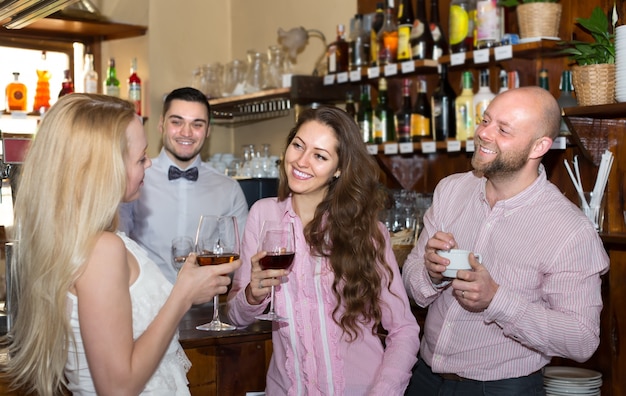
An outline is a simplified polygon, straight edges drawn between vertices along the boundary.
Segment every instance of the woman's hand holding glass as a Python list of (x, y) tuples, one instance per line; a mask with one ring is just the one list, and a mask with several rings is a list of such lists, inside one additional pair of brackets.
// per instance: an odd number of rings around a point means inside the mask
[(183, 294), (185, 299), (187, 299), (190, 305), (204, 304), (213, 300), (215, 296), (226, 293), (228, 286), (231, 282), (230, 274), (240, 267), (242, 261), (238, 260), (226, 264), (210, 266), (199, 266), (196, 262), (196, 253), (193, 252), (189, 254), (180, 270), (172, 293), (178, 293)]
[(263, 270), (260, 264), (260, 260), (268, 254), (264, 251), (260, 251), (251, 257), (252, 269), (250, 284), (250, 286), (246, 291), (247, 302), (252, 305), (258, 305), (265, 301), (270, 294), (272, 286), (277, 286), (284, 282), (284, 277), (288, 275), (290, 271), (289, 269), (271, 269)]

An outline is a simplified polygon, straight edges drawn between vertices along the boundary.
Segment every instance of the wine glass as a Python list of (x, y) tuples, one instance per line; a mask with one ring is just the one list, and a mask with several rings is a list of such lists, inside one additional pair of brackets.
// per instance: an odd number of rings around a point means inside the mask
[[(236, 218), (233, 216), (222, 216), (202, 215), (198, 227), (196, 237), (196, 241), (197, 263), (202, 266), (207, 265), (218, 265), (232, 262), (239, 259), (240, 255), (240, 244)], [(199, 330), (214, 331), (225, 331), (234, 330), (237, 328), (230, 324), (222, 322), (219, 317), (219, 296), (215, 294), (213, 302), (214, 307), (213, 318), (211, 322), (195, 327)]]
[[(259, 250), (268, 252), (266, 256), (260, 260), (260, 265), (263, 270), (272, 269), (286, 269), (290, 267), (293, 261), (295, 254), (295, 241), (293, 223), (286, 223), (274, 221), (265, 221), (262, 227)], [(275, 288), (273, 284), (271, 287), (270, 308), (268, 313), (257, 316), (256, 319), (262, 320), (279, 321), (285, 321), (288, 319), (277, 314), (274, 308), (275, 292)]]
[(194, 251), (194, 243), (192, 238), (187, 236), (180, 236), (173, 239), (171, 244), (172, 262), (173, 267), (177, 273), (180, 270), (189, 254)]

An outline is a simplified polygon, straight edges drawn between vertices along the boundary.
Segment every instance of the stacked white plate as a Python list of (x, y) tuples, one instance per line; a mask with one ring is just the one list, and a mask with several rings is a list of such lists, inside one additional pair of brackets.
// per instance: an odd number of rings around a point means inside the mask
[(615, 54), (616, 74), (616, 85), (615, 92), (617, 102), (626, 102), (626, 25), (621, 25), (616, 28), (615, 41), (615, 48), (616, 56)]
[(549, 366), (544, 368), (544, 386), (547, 396), (600, 396), (600, 388), (602, 384), (602, 374), (597, 371), (574, 367), (554, 366)]

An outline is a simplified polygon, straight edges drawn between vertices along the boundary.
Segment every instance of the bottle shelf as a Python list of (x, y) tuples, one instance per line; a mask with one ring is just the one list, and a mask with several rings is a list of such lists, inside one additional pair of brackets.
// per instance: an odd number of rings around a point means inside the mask
[(215, 124), (221, 124), (232, 125), (241, 123), (254, 122), (288, 115), (291, 109), (290, 92), (290, 88), (278, 88), (238, 96), (219, 98), (208, 100), (212, 110), (212, 118)]

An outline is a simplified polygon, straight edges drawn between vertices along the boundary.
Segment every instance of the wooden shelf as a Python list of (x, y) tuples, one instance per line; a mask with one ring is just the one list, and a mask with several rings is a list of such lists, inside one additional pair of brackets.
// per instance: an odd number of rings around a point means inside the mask
[(12, 29), (0, 28), (0, 37), (13, 38), (36, 38), (48, 40), (73, 42), (71, 41), (92, 42), (95, 40), (103, 41), (135, 37), (145, 35), (148, 27), (108, 21), (80, 20), (56, 17), (48, 17), (36, 21), (21, 29)]

